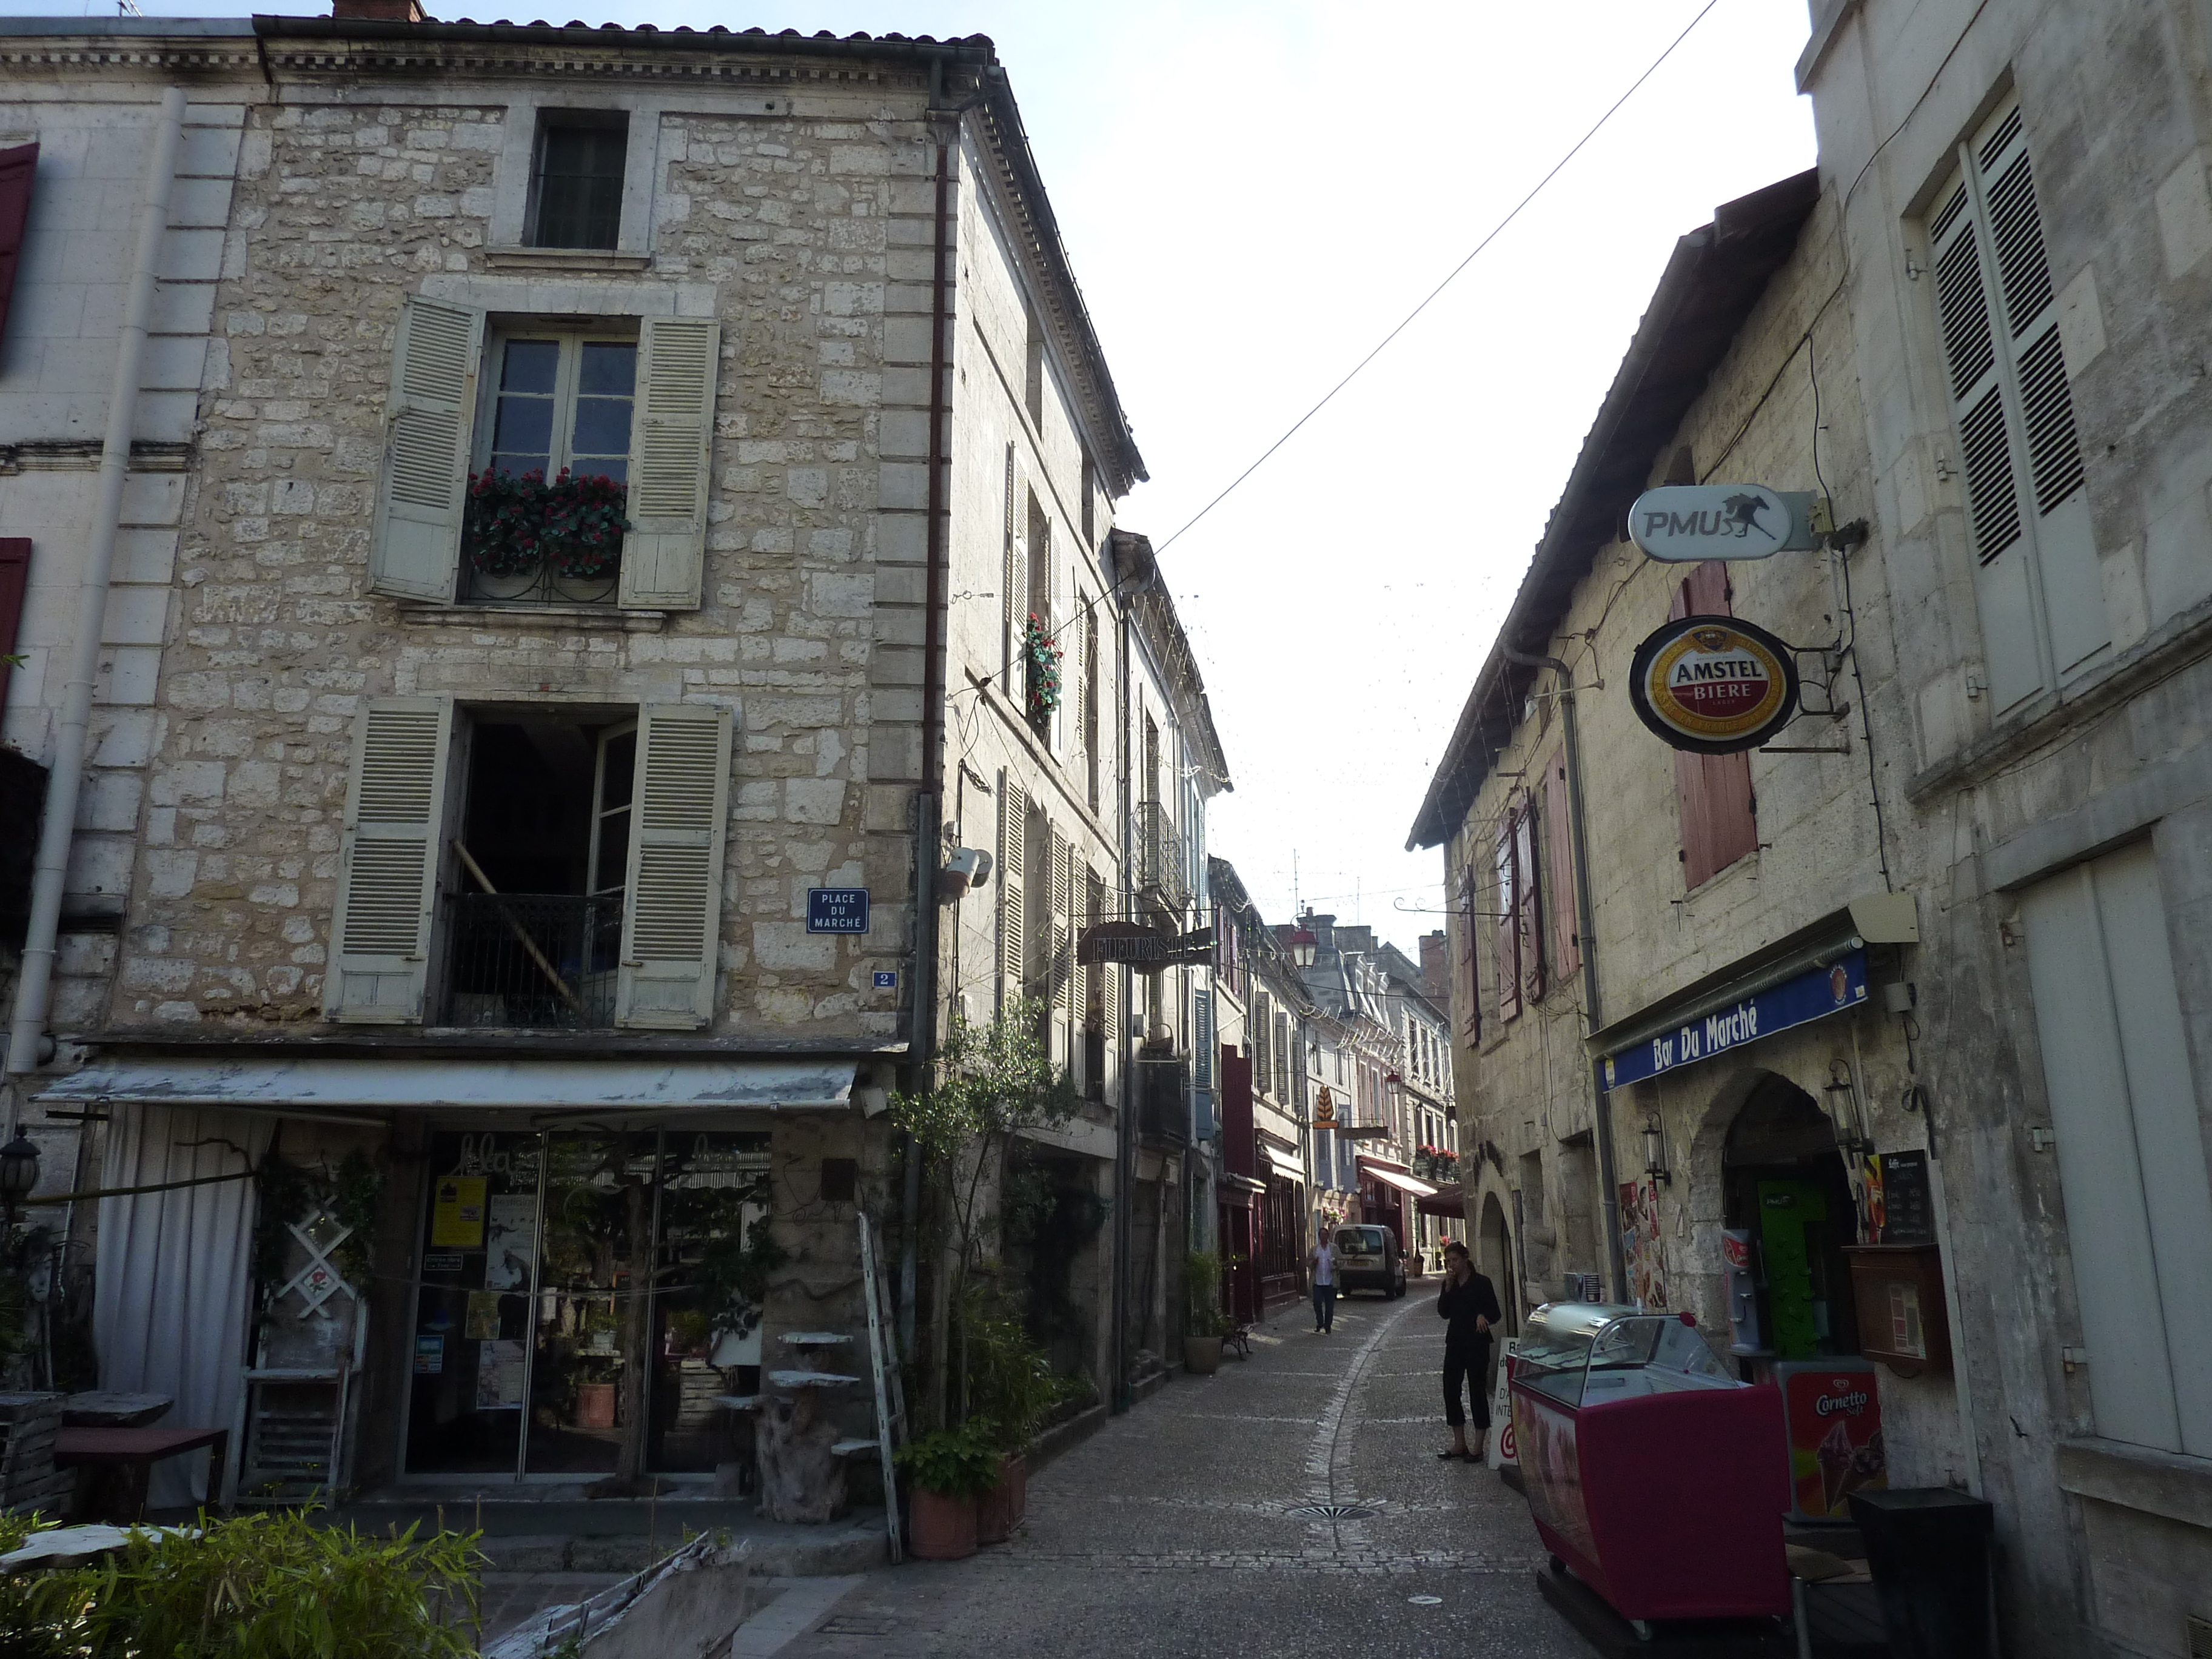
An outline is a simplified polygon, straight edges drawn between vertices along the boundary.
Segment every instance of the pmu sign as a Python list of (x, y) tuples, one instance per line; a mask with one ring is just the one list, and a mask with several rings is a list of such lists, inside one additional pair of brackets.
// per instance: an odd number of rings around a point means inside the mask
[(1779, 551), (1810, 550), (1819, 545), (1812, 520), (1817, 497), (1810, 492), (1780, 492), (1756, 484), (1669, 485), (1646, 491), (1631, 507), (1627, 522), (1632, 540), (1650, 558), (1671, 562), (1762, 559)]

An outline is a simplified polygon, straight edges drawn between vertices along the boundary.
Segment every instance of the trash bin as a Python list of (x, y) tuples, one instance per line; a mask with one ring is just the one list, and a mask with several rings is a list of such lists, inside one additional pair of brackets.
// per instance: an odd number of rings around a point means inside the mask
[(1850, 1512), (1863, 1535), (1884, 1620), (1892, 1659), (1982, 1659), (1993, 1652), (1990, 1618), (1990, 1542), (1994, 1514), (1990, 1503), (1947, 1487), (1856, 1492), (1850, 1496)]

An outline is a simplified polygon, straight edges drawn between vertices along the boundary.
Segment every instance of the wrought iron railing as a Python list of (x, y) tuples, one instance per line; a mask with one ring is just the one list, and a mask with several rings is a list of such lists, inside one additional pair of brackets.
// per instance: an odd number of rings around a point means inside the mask
[(443, 1023), (451, 1025), (535, 1029), (593, 1029), (612, 1025), (623, 905), (619, 894), (584, 896), (469, 893), (447, 896)]
[(1188, 910), (1190, 900), (1184, 845), (1169, 810), (1158, 801), (1139, 801), (1137, 810), (1138, 890), (1176, 914)]

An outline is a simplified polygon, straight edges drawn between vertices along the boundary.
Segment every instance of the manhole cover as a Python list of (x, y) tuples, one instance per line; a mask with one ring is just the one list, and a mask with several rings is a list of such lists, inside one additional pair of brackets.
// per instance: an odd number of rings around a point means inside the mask
[(1292, 1507), (1285, 1512), (1291, 1516), (1317, 1520), (1346, 1521), (1372, 1518), (1378, 1513), (1375, 1509), (1354, 1504), (1315, 1504)]

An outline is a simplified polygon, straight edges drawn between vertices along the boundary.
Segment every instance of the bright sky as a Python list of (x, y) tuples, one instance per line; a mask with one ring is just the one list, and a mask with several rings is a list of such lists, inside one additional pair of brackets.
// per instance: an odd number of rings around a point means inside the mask
[[(1808, 28), (1793, 0), (1717, 0), (1711, 14), (1592, 144), (1380, 359), (1162, 560), (1203, 667), (1236, 788), (1216, 804), (1209, 836), (1272, 921), (1292, 915), (1293, 887), (1314, 908), (1370, 924), (1407, 950), (1441, 920), (1441, 857), (1401, 850), (1438, 755), (1675, 238), (1710, 220), (1714, 206), (1812, 165), (1812, 122), (1790, 76)], [(1584, 0), (1572, 7), (1455, 0), (1198, 0), (1038, 4), (1010, 0), (781, 0), (767, 13), (693, 0), (600, 3), (583, 21), (991, 36), (1009, 70), (1068, 249), (1152, 479), (1121, 504), (1118, 522), (1164, 542), (1285, 430), (1449, 271), (1697, 13), (1705, 0)], [(325, 14), (327, 0), (140, 0), (145, 15)], [(0, 0), (0, 13), (111, 15), (114, 0)], [(530, 21), (537, 1), (467, 0), (468, 9)], [(459, 0), (428, 0), (434, 15), (458, 15)]]

